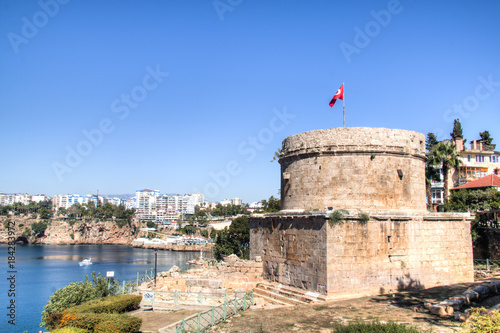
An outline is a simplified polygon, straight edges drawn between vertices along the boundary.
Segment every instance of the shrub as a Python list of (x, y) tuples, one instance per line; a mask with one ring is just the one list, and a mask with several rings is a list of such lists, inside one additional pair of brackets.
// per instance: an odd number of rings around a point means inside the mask
[(329, 221), (331, 226), (338, 223), (343, 220), (344, 220), (346, 214), (347, 216), (348, 212), (349, 211), (344, 210), (340, 209), (342, 210), (336, 210), (330, 214), (330, 218), (329, 216), (330, 221)]
[(106, 315), (111, 317), (110, 319), (104, 320), (98, 323), (94, 328), (94, 332), (99, 333), (108, 333), (113, 332), (128, 333), (132, 333), (139, 332), (140, 328), (142, 324), (142, 319), (128, 315), (124, 314), (120, 315)]
[(60, 328), (52, 331), (51, 333), (90, 333), (90, 331), (85, 329), (75, 327), (67, 326), (66, 327)]
[(74, 282), (66, 286), (55, 291), (49, 300), (42, 313), (41, 326), (45, 326), (48, 330), (55, 328), (55, 323), (59, 323), (60, 317), (50, 317), (66, 309), (83, 303), (87, 301), (115, 294), (118, 282), (117, 281), (108, 288), (108, 283), (106, 278), (99, 275), (96, 277), (95, 272), (92, 272), (93, 283), (89, 281), (86, 275), (86, 282)]
[(68, 326), (80, 328), (94, 332), (108, 333), (112, 332), (129, 333), (134, 333), (139, 331), (142, 323), (142, 319), (125, 314), (106, 314), (102, 313), (98, 314), (94, 313), (82, 313), (72, 314), (68, 313), (63, 315), (60, 325), (62, 327), (66, 327)]
[(333, 333), (419, 333), (419, 330), (413, 327), (410, 327), (403, 324), (391, 323), (387, 323), (371, 322), (367, 323), (363, 322), (357, 322), (351, 323), (345, 326), (340, 325), (334, 329)]
[(370, 218), (368, 214), (364, 213), (360, 213), (358, 216), (361, 222), (362, 223), (366, 223), (368, 222)]
[(35, 234), (40, 235), (38, 234), (43, 234), (47, 228), (47, 223), (41, 222), (36, 222), (31, 224), (31, 228)]
[(122, 313), (134, 310), (139, 308), (139, 305), (142, 299), (142, 297), (138, 295), (119, 295), (115, 296), (109, 296), (102, 299), (97, 299), (88, 301), (80, 305), (69, 308), (64, 311), (66, 313)]
[(23, 237), (24, 237), (28, 238), (31, 234), (31, 229), (30, 229), (26, 227), (22, 234), (20, 235)]
[(500, 332), (500, 310), (488, 310), (484, 308), (472, 308), (469, 317), (465, 326), (465, 331), (469, 333), (494, 332)]

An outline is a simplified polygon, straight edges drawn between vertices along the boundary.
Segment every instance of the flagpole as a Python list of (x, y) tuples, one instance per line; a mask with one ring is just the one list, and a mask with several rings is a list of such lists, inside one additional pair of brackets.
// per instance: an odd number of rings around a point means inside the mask
[(345, 129), (345, 90), (344, 81), (343, 84), (343, 100), (342, 98), (343, 102), (343, 125)]

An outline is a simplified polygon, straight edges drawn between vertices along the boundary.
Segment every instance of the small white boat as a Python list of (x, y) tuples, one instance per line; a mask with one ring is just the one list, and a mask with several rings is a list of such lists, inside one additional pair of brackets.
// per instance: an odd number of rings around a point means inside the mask
[(83, 266), (92, 265), (92, 263), (91, 258), (85, 258), (83, 261), (79, 262), (79, 266)]

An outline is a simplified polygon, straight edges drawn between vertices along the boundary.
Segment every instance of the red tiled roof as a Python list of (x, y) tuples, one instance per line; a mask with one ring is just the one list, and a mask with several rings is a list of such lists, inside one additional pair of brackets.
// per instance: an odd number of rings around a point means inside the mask
[(452, 188), (452, 190), (465, 189), (480, 188), (491, 187), (500, 187), (500, 178), (494, 174), (490, 174), (490, 175), (484, 177), (470, 182), (454, 188)]

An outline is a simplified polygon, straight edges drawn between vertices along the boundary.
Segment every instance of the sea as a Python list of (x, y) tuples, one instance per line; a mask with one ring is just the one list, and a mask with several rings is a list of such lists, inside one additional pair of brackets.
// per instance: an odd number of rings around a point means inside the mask
[[(44, 328), (39, 326), (43, 309), (55, 291), (73, 282), (84, 281), (87, 274), (91, 281), (93, 271), (106, 277), (107, 272), (114, 272), (114, 278), (120, 281), (136, 281), (138, 273), (143, 276), (146, 270), (154, 269), (155, 263), (155, 251), (150, 249), (135, 248), (124, 245), (38, 245), (16, 244), (14, 253), (7, 244), (0, 244), (0, 263), (2, 274), (0, 282), (0, 332), (11, 332), (15, 333), (48, 331)], [(189, 267), (187, 262), (200, 256), (199, 252), (161, 251), (157, 251), (157, 272), (166, 271), (175, 265), (184, 270)], [(92, 260), (92, 265), (80, 267), (78, 263), (89, 256)]]

